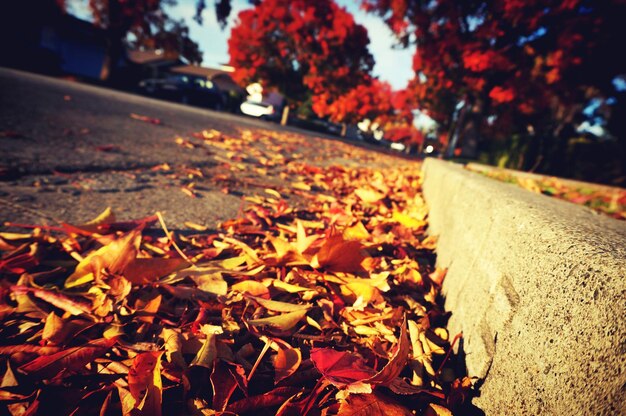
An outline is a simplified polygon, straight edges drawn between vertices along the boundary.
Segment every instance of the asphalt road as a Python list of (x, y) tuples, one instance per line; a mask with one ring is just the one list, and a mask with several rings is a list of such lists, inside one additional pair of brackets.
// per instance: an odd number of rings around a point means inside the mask
[[(108, 206), (112, 207), (119, 219), (128, 220), (162, 212), (171, 227), (182, 229), (186, 220), (212, 228), (219, 222), (236, 217), (241, 211), (243, 196), (250, 196), (267, 188), (278, 190), (285, 186), (285, 168), (291, 160), (314, 165), (367, 166), (374, 165), (382, 167), (411, 162), (327, 137), (254, 119), (185, 106), (83, 84), (0, 68), (0, 223), (52, 224), (61, 221), (80, 223), (91, 219)], [(201, 136), (201, 131), (213, 131), (206, 137)]]

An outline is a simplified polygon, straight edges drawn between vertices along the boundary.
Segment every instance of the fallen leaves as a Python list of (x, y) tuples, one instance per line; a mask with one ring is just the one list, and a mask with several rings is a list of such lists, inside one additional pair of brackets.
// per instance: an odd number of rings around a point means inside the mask
[(622, 188), (591, 184), (586, 184), (559, 178), (536, 175), (527, 178), (523, 172), (519, 172), (502, 169), (486, 169), (480, 165), (469, 164), (467, 168), (485, 175), (491, 178), (517, 185), (529, 191), (546, 195), (588, 207), (596, 211), (620, 220), (626, 220), (626, 190)]
[(130, 117), (133, 119), (144, 122), (157, 125), (161, 125), (162, 124), (161, 120), (157, 118), (153, 118), (148, 116), (136, 114), (134, 113), (130, 113)]
[[(222, 162), (232, 173), (244, 172), (243, 151), (252, 139), (260, 142), (266, 149), (250, 148), (247, 156), (259, 163), (253, 172), (263, 177), (272, 168), (291, 186), (253, 185), (239, 216), (210, 232), (206, 226), (188, 222), (189, 233), (170, 233), (161, 214), (136, 221), (119, 222), (110, 209), (83, 224), (33, 229), (32, 233), (0, 233), (0, 340), (0, 364), (5, 382), (0, 388), (0, 406), (5, 413), (76, 414), (88, 410), (93, 414), (157, 414), (402, 415), (424, 412), (439, 414), (462, 407), (471, 392), (471, 381), (456, 372), (445, 323), (448, 316), (436, 301), (446, 270), (434, 269), (434, 238), (424, 236), (427, 214), (420, 192), (418, 168), (397, 166), (383, 171), (366, 167), (315, 166), (281, 154), (279, 146), (290, 146), (290, 137), (266, 132), (249, 132), (238, 138), (207, 130), (194, 136), (230, 152)], [(55, 409), (55, 401), (63, 401), (63, 408)], [(162, 229), (150, 228), (158, 219)], [(194, 193), (193, 181), (184, 188)]]

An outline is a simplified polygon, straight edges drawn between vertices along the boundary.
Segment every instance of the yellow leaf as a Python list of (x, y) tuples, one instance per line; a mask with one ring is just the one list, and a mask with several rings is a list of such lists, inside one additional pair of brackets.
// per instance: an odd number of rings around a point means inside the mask
[(278, 199), (282, 199), (282, 198), (281, 194), (276, 191), (276, 190), (268, 188), (264, 189), (264, 190), (266, 193), (271, 195), (277, 198)]
[(285, 331), (289, 330), (296, 326), (301, 319), (305, 317), (307, 310), (299, 310), (275, 316), (251, 320), (248, 321), (249, 324), (255, 326), (267, 326)]
[(357, 298), (361, 297), (365, 303), (373, 302), (382, 301), (382, 297), (378, 289), (365, 282), (353, 282), (351, 283), (340, 286), (341, 292), (343, 296), (347, 298), (351, 303), (355, 302)]
[(383, 199), (385, 195), (381, 193), (371, 189), (360, 188), (355, 190), (354, 192), (363, 202), (368, 203), (374, 203), (379, 201)]
[(43, 340), (52, 342), (53, 343), (58, 343), (63, 340), (64, 330), (64, 325), (67, 321), (58, 316), (54, 312), (50, 312), (50, 313), (46, 318), (43, 330), (42, 337)]
[(311, 186), (303, 182), (292, 182), (290, 186), (294, 189), (306, 191), (310, 191), (311, 190)]
[(73, 227), (78, 228), (85, 231), (92, 232), (97, 231), (99, 226), (106, 224), (110, 224), (116, 222), (116, 218), (111, 208), (112, 207), (108, 207), (95, 218), (83, 224), (79, 225), (72, 225)]
[(242, 265), (246, 262), (246, 257), (242, 255), (242, 256), (235, 257), (222, 260), (221, 264), (224, 269), (227, 269), (232, 270)]
[(106, 269), (111, 273), (117, 274), (123, 273), (127, 266), (136, 258), (141, 240), (141, 230), (133, 230), (121, 238), (110, 243), (91, 253), (78, 264), (74, 272), (65, 280), (65, 287), (68, 288), (74, 287), (84, 283), (81, 278), (93, 273), (100, 273), (102, 269)]
[(307, 265), (310, 263), (300, 254), (299, 250), (290, 243), (280, 238), (269, 237), (269, 239), (276, 252), (276, 259), (279, 264), (295, 266), (296, 265)]
[(187, 227), (194, 230), (199, 231), (205, 231), (209, 228), (208, 227), (189, 221), (185, 221), (184, 224)]
[(152, 323), (161, 303), (162, 297), (159, 293), (156, 296), (155, 297), (153, 293), (151, 296), (145, 298), (141, 297), (135, 301), (136, 317), (138, 320), (149, 323)]
[(266, 279), (273, 287), (289, 293), (294, 293), (312, 291), (313, 289), (300, 286), (287, 283), (277, 279)]
[(269, 292), (266, 286), (259, 282), (252, 280), (245, 280), (235, 284), (231, 286), (231, 290), (237, 292), (245, 293), (249, 294), (253, 296), (265, 296), (269, 297)]
[(276, 312), (292, 312), (296, 311), (307, 310), (311, 308), (311, 305), (303, 304), (294, 304), (290, 303), (271, 300), (268, 300), (252, 296), (250, 298), (268, 310)]
[(344, 240), (354, 240), (361, 241), (366, 240), (370, 238), (370, 234), (369, 233), (361, 221), (359, 221), (351, 227), (346, 228), (343, 233)]
[(302, 221), (296, 219), (296, 247), (298, 252), (303, 254), (310, 248), (313, 243), (319, 239), (319, 236), (314, 234), (314, 235), (307, 236), (306, 230), (304, 225)]
[(442, 406), (432, 403), (430, 403), (426, 409), (424, 413), (424, 416), (453, 416), (453, 413), (448, 409)]
[(411, 216), (404, 213), (398, 211), (394, 211), (392, 215), (392, 220), (401, 224), (408, 228), (417, 229), (425, 226), (426, 222), (423, 220), (417, 219)]

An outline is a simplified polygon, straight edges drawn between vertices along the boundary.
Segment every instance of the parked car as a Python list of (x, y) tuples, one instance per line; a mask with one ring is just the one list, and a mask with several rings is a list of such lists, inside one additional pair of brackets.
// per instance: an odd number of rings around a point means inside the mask
[(192, 76), (178, 75), (170, 75), (163, 78), (154, 78), (143, 80), (139, 83), (140, 91), (145, 94), (154, 97), (187, 104), (211, 108), (217, 110), (221, 110), (224, 105), (224, 99), (221, 93), (210, 80)]
[(280, 114), (277, 112), (275, 107), (271, 104), (263, 101), (259, 102), (247, 100), (240, 105), (240, 109), (243, 114), (264, 119), (270, 119), (270, 120), (279, 118)]
[(240, 110), (243, 114), (268, 120), (277, 121), (281, 120), (282, 112), (285, 106), (285, 99), (280, 93), (274, 92), (264, 95), (262, 85), (255, 83), (248, 86), (247, 90), (249, 95), (245, 101), (240, 106)]

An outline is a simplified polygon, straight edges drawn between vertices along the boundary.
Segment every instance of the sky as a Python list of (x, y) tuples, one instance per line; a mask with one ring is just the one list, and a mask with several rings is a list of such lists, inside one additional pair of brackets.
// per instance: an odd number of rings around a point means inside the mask
[[(413, 74), (412, 69), (412, 58), (414, 49), (394, 49), (395, 38), (389, 29), (379, 17), (365, 13), (359, 9), (359, 0), (336, 0), (338, 4), (344, 7), (354, 15), (355, 21), (367, 28), (370, 40), (370, 51), (375, 59), (374, 75), (378, 76), (381, 80), (389, 82), (395, 90), (404, 88)], [(196, 10), (196, 0), (178, 0), (176, 7), (166, 7), (168, 13), (172, 18), (184, 20), (189, 27), (191, 39), (198, 43), (203, 53), (203, 65), (214, 66), (227, 63), (229, 59), (227, 47), (227, 41), (238, 14), (242, 10), (252, 7), (247, 0), (232, 0), (232, 10), (228, 20), (228, 26), (222, 31), (216, 20), (214, 9), (214, 2), (210, 0), (206, 1), (207, 6), (203, 13), (203, 25), (199, 25), (193, 20)], [(88, 0), (72, 0), (68, 1), (70, 12), (81, 18), (89, 18), (90, 14), (87, 6)]]

